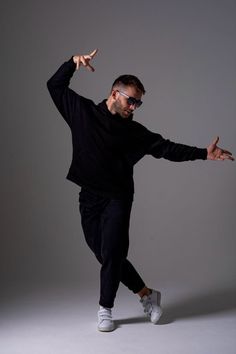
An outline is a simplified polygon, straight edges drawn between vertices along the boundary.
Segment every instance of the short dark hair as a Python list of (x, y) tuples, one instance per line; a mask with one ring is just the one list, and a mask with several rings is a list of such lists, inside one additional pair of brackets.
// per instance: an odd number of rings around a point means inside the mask
[(145, 89), (142, 83), (141, 82), (136, 76), (132, 75), (125, 74), (118, 77), (114, 82), (112, 86), (112, 90), (115, 86), (121, 85), (128, 86), (133, 86), (142, 92), (142, 94), (145, 94)]

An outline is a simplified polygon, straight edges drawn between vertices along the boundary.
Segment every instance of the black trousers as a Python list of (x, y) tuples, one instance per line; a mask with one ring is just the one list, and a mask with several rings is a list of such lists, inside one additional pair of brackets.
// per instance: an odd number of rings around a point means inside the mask
[(132, 205), (132, 199), (123, 200), (113, 199), (100, 196), (82, 187), (79, 198), (82, 228), (88, 245), (95, 255), (98, 260), (101, 264), (100, 279), (100, 296), (99, 305), (110, 308), (114, 307), (114, 302), (120, 281), (132, 291), (135, 293), (139, 292), (145, 285), (143, 281), (131, 263), (127, 259), (129, 244), (129, 224)]

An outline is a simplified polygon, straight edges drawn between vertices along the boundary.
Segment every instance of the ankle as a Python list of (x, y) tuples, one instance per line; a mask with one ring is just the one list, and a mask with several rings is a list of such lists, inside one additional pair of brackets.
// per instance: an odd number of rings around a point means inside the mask
[(150, 289), (145, 286), (145, 287), (138, 292), (138, 294), (140, 297), (141, 298), (144, 296), (149, 296), (151, 293), (151, 289)]

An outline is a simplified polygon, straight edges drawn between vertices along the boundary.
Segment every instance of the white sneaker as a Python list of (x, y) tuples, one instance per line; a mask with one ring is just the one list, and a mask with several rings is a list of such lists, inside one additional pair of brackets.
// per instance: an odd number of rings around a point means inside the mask
[(98, 330), (104, 332), (109, 332), (114, 330), (115, 328), (114, 322), (112, 319), (112, 313), (110, 308), (107, 308), (100, 306), (100, 310), (98, 312)]
[(141, 298), (140, 302), (142, 303), (144, 310), (144, 314), (145, 312), (147, 316), (149, 316), (152, 323), (156, 324), (160, 318), (162, 314), (162, 310), (160, 306), (161, 298), (161, 293), (158, 291), (150, 289), (151, 291), (150, 295), (145, 295)]

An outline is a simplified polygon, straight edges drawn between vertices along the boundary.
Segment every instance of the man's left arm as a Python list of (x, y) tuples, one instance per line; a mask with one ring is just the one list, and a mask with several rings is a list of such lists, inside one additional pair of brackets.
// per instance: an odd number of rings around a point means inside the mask
[(188, 161), (200, 159), (205, 160), (207, 159), (212, 160), (234, 160), (232, 153), (224, 149), (218, 147), (217, 144), (219, 140), (219, 136), (206, 148), (200, 148), (192, 146), (176, 143), (164, 138), (160, 135), (152, 132), (148, 139), (150, 143), (151, 139), (153, 142), (149, 148), (147, 153), (150, 154), (156, 158), (164, 158), (174, 162)]

